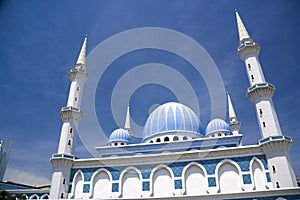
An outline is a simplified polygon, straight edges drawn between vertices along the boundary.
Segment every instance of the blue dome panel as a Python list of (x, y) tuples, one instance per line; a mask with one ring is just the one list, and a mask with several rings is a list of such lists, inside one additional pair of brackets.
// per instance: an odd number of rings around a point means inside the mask
[(167, 117), (167, 129), (165, 130), (176, 130), (175, 127), (176, 122), (174, 116), (173, 112), (174, 113), (171, 107), (169, 107)]
[(183, 127), (183, 121), (181, 112), (179, 108), (177, 106), (176, 108), (176, 115), (175, 113), (176, 120), (175, 129), (178, 130), (183, 129), (182, 125)]
[(198, 131), (202, 129), (201, 124), (199, 119), (195, 113), (191, 109), (184, 105), (176, 102), (170, 102), (160, 106), (153, 111), (148, 118), (145, 124), (143, 135), (145, 138), (156, 133), (167, 131), (189, 131), (197, 133), (202, 133)]
[(211, 120), (207, 126), (206, 131), (206, 135), (217, 132), (231, 132), (229, 126), (224, 120), (220, 119), (215, 119)]
[(118, 142), (123, 141), (129, 143), (131, 143), (131, 136), (128, 132), (127, 130), (121, 129), (117, 129), (115, 130), (114, 130), (111, 134), (109, 138), (109, 142)]

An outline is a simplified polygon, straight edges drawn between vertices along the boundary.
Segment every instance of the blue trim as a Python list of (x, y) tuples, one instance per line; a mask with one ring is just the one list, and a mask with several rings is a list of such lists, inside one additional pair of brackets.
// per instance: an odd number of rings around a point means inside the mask
[(252, 182), (250, 174), (246, 174), (242, 176), (243, 178), (243, 183), (246, 184), (252, 184)]
[(175, 189), (182, 189), (182, 180), (174, 180)]
[(150, 182), (148, 181), (143, 181), (142, 184), (142, 190), (145, 191), (150, 191)]
[(115, 147), (100, 147), (96, 148), (101, 157), (120, 156), (133, 156), (141, 153), (145, 155), (162, 153), (167, 151), (172, 152), (185, 152), (191, 149), (203, 150), (210, 149), (215, 149), (219, 147), (235, 147), (239, 146), (242, 138), (241, 134), (235, 136), (231, 136), (216, 138), (199, 138), (187, 141), (183, 141), (166, 143), (157, 143), (149, 144), (151, 143), (146, 143), (131, 145), (127, 145)]
[(208, 180), (208, 186), (211, 187), (215, 187), (216, 185), (216, 179), (213, 177), (209, 177)]
[(271, 182), (270, 173), (268, 172), (266, 172), (266, 176), (267, 182)]
[(90, 184), (84, 184), (83, 187), (83, 193), (89, 193), (90, 189)]
[(68, 189), (68, 193), (71, 193), (72, 189), (72, 185), (69, 185)]
[(118, 192), (119, 190), (119, 184), (117, 183), (112, 183), (112, 192)]
[[(163, 164), (170, 167), (175, 177), (179, 177), (179, 178), (183, 176), (183, 171), (184, 167), (193, 162), (197, 163), (203, 166), (206, 171), (208, 175), (214, 175), (216, 170), (216, 166), (224, 159), (213, 159), (209, 160), (203, 160), (183, 162), (165, 163), (154, 164), (136, 165), (132, 164), (131, 166), (136, 167), (141, 173), (143, 179), (149, 179), (151, 173), (154, 168), (160, 164)], [(267, 161), (265, 155), (255, 155), (251, 156), (229, 158), (236, 162), (240, 167), (242, 172), (250, 172), (250, 161), (255, 157), (263, 163), (265, 170), (268, 170)], [(72, 182), (74, 178), (75, 173), (79, 170), (81, 170), (84, 176), (84, 181), (90, 181), (92, 176), (100, 167), (96, 167), (94, 168), (79, 168), (81, 169), (73, 168), (71, 171), (70, 182)], [(101, 168), (109, 171), (112, 177), (112, 180), (116, 181), (120, 179), (120, 175), (124, 169), (125, 169), (129, 166), (117, 166), (115, 167), (105, 167)]]

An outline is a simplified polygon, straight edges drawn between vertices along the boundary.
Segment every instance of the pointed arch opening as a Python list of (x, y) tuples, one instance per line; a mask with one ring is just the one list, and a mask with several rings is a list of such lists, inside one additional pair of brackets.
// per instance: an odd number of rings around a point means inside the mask
[(251, 167), (252, 177), (253, 185), (255, 190), (264, 190), (266, 189), (265, 184), (266, 184), (265, 179), (265, 177), (262, 163), (256, 158), (255, 158), (251, 161), (250, 165)]
[(187, 167), (184, 171), (185, 194), (188, 195), (193, 195), (206, 194), (207, 186), (207, 184), (205, 172), (201, 167), (195, 164), (192, 164), (188, 166)]
[(155, 168), (152, 174), (152, 188), (153, 196), (156, 197), (168, 197), (173, 196), (174, 188), (174, 184), (172, 172), (165, 166), (160, 166), (156, 168)]
[(102, 199), (103, 198), (108, 198), (110, 197), (111, 187), (111, 177), (108, 171), (103, 169), (99, 170), (99, 172), (98, 170), (92, 178), (92, 195), (94, 199), (98, 198)]
[(121, 185), (122, 197), (125, 198), (136, 198), (141, 197), (142, 191), (141, 174), (138, 169), (134, 168), (129, 168), (125, 170), (124, 171), (121, 176), (122, 186)]
[(75, 175), (73, 180), (72, 187), (73, 188), (72, 193), (73, 198), (77, 199), (82, 198), (83, 192), (83, 183), (84, 181), (82, 172), (79, 170)]
[(218, 177), (219, 187), (220, 193), (225, 193), (238, 192), (242, 191), (242, 181), (240, 173), (238, 167), (231, 162), (229, 161), (225, 161), (219, 166), (218, 171)]

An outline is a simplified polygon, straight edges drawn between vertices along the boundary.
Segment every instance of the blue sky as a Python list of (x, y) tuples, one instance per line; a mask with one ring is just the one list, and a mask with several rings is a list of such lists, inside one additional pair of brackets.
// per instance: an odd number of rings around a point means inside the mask
[[(255, 144), (260, 137), (256, 119), (254, 106), (244, 95), (249, 84), (243, 62), (236, 55), (238, 40), (234, 9), (237, 8), (252, 38), (261, 45), (260, 60), (267, 80), (276, 86), (276, 92), (273, 98), (283, 133), (293, 138), (291, 157), (296, 174), (300, 174), (300, 160), (298, 155), (300, 142), (299, 130), (300, 110), (299, 106), (300, 90), (296, 88), (300, 86), (299, 46), (300, 42), (300, 2), (295, 0), (245, 1), (226, 0), (222, 1), (163, 0), (159, 1), (95, 1), (23, 1), (0, 1), (0, 59), (2, 64), (0, 76), (0, 89), (1, 93), (0, 104), (0, 139), (13, 140), (13, 147), (9, 161), (7, 179), (34, 184), (46, 183), (50, 179), (52, 170), (49, 161), (51, 154), (56, 152), (62, 123), (59, 114), (60, 108), (66, 105), (69, 87), (68, 71), (73, 67), (78, 55), (84, 35), (88, 33), (88, 53), (92, 51), (99, 43), (114, 35), (127, 30), (144, 27), (160, 27), (175, 30), (192, 38), (202, 45), (217, 65), (223, 79), (226, 90), (230, 93), (239, 119), (242, 123), (243, 144)], [(208, 91), (202, 78), (191, 65), (174, 54), (156, 49), (144, 49), (131, 52), (115, 60), (107, 69), (99, 81), (95, 101), (98, 120), (107, 135), (118, 126), (112, 115), (110, 104), (113, 87), (123, 74), (138, 65), (149, 63), (159, 63), (173, 67), (187, 78), (196, 92), (201, 112), (201, 121), (205, 128), (211, 117), (210, 103)], [(147, 84), (135, 91), (130, 99), (132, 121), (141, 126), (145, 123), (149, 110), (154, 105), (177, 100), (175, 95), (167, 88), (154, 84)], [(79, 157), (87, 157), (88, 154), (79, 140), (76, 151)], [(99, 141), (99, 145), (106, 142)]]

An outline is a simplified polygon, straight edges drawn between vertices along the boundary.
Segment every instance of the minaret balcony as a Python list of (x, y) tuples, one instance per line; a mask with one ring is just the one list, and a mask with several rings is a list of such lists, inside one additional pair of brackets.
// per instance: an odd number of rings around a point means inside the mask
[(69, 77), (71, 81), (73, 81), (77, 78), (78, 79), (82, 79), (80, 80), (86, 81), (88, 77), (88, 75), (85, 69), (86, 68), (80, 67), (74, 67), (76, 68), (72, 68), (69, 73)]
[(265, 82), (266, 83), (259, 83), (252, 86), (248, 88), (246, 96), (251, 102), (256, 103), (257, 100), (265, 98), (272, 98), (272, 97), (275, 92), (275, 86), (269, 83)]
[(70, 107), (63, 107), (61, 110), (60, 115), (63, 121), (73, 119), (78, 120), (78, 121), (82, 119), (84, 116), (83, 112), (80, 111), (80, 109), (69, 106)]
[(261, 146), (264, 151), (264, 152), (268, 153), (269, 156), (273, 155), (277, 155), (284, 154), (289, 151), (292, 143), (292, 139), (291, 138), (284, 135), (280, 135), (276, 136), (272, 136), (262, 139), (258, 141), (259, 145)]
[(260, 51), (260, 47), (259, 44), (253, 42), (247, 41), (248, 42), (243, 42), (238, 48), (238, 55), (241, 59), (245, 60), (246, 57), (250, 55), (251, 55), (255, 54), (254, 55), (258, 56)]

